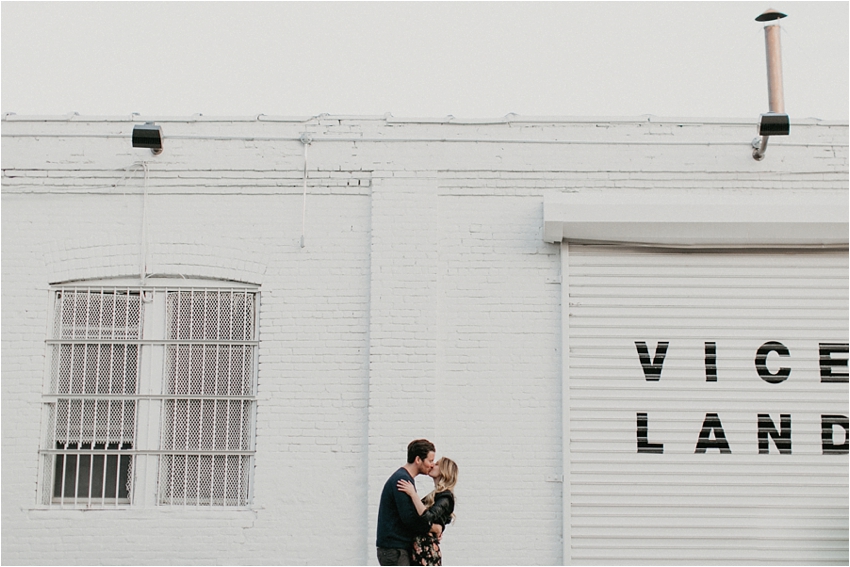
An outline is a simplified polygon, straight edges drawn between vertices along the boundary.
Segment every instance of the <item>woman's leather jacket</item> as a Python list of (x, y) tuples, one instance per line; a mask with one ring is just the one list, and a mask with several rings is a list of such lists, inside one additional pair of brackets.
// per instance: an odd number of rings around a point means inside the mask
[(444, 527), (450, 522), (454, 508), (454, 497), (451, 491), (444, 491), (435, 494), (434, 504), (423, 513), (422, 518), (426, 521), (431, 524), (435, 523), (440, 524)]

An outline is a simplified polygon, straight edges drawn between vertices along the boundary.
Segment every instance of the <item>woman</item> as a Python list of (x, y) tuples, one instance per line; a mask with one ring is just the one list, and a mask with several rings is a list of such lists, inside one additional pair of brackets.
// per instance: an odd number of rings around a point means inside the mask
[[(399, 490), (404, 492), (411, 497), (418, 513), (427, 521), (432, 524), (440, 524), (444, 527), (454, 519), (454, 496), (453, 491), (457, 482), (458, 468), (455, 462), (443, 456), (432, 468), (428, 474), (434, 479), (434, 490), (424, 498), (420, 500), (413, 484), (406, 480), (400, 480), (397, 485)], [(441, 565), (441, 555), (438, 536), (433, 529), (426, 535), (416, 537), (411, 555), (411, 564), (416, 565)]]

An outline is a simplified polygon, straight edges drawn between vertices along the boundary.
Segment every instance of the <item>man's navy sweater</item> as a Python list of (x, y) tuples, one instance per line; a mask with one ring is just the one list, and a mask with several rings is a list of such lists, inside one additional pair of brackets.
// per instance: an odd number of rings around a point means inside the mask
[(427, 534), (431, 525), (419, 516), (410, 496), (404, 492), (398, 490), (397, 484), (399, 480), (403, 479), (413, 483), (413, 479), (403, 466), (385, 481), (379, 504), (376, 547), (396, 549), (410, 549), (416, 535)]

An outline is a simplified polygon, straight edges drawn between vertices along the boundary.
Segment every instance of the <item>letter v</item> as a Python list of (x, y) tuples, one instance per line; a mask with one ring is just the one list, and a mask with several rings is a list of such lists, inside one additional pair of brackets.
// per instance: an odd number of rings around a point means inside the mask
[(640, 341), (635, 341), (635, 343), (641, 364), (647, 381), (656, 381), (660, 380), (661, 373), (669, 342), (663, 341), (658, 341), (654, 358), (651, 362), (646, 342)]

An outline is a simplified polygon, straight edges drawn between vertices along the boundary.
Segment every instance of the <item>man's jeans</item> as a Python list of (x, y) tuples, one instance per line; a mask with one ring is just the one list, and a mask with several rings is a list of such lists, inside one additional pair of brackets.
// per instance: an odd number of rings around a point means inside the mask
[(377, 556), (379, 564), (383, 566), (410, 566), (410, 556), (408, 550), (403, 549), (383, 548), (378, 547), (377, 550)]

